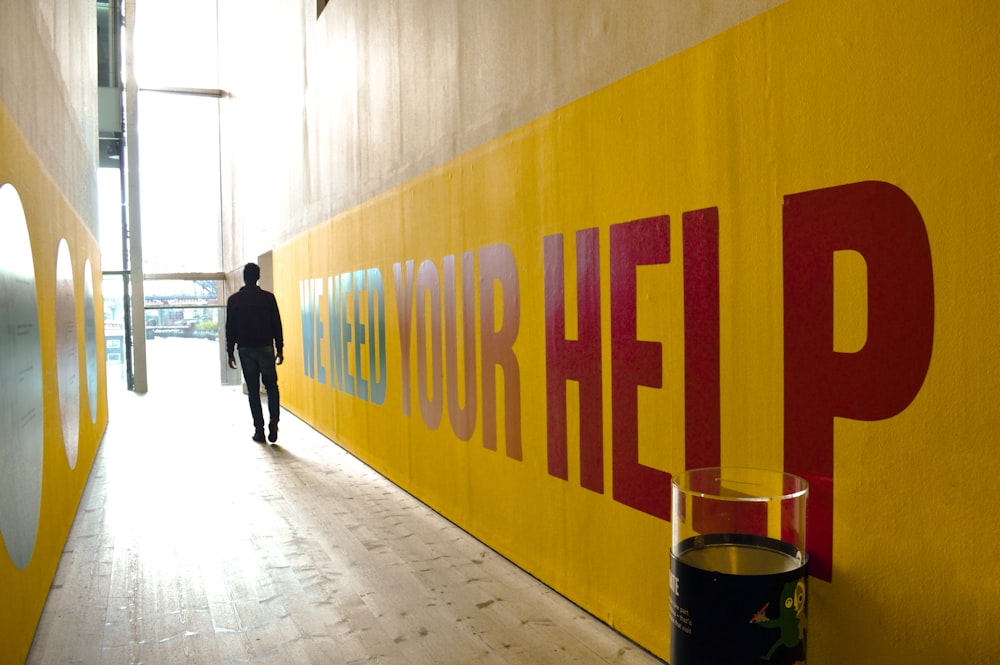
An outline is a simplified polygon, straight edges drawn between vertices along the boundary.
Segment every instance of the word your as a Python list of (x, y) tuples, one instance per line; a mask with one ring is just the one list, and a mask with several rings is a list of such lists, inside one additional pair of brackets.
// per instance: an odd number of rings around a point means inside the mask
[[(497, 449), (498, 409), (503, 408), (507, 456), (522, 460), (520, 367), (513, 348), (520, 326), (520, 290), (517, 268), (513, 253), (507, 245), (499, 244), (480, 248), (478, 253), (480, 306), (475, 308), (475, 269), (473, 252), (464, 252), (461, 258), (461, 303), (458, 299), (459, 290), (455, 255), (444, 256), (441, 274), (433, 261), (425, 260), (416, 268), (413, 260), (393, 265), (396, 290), (401, 353), (403, 414), (410, 416), (411, 355), (414, 347), (412, 337), (415, 330), (418, 400), (422, 418), (429, 428), (437, 429), (441, 422), (445, 401), (452, 430), (457, 438), (467, 442), (472, 436), (476, 427), (478, 370), (482, 381), (483, 447)], [(503, 404), (498, 403), (497, 386), (498, 369), (502, 372), (504, 391)], [(476, 331), (478, 323), (480, 347), (477, 364)], [(460, 312), (462, 325), (461, 339), (458, 332)], [(464, 369), (461, 380), (458, 375), (459, 365)], [(464, 388), (462, 395), (458, 394), (460, 380)], [(459, 347), (463, 353), (459, 363)]]

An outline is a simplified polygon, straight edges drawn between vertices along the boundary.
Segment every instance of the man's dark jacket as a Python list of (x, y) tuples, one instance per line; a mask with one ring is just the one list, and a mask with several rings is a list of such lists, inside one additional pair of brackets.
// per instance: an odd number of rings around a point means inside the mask
[(273, 344), (277, 355), (283, 355), (283, 336), (281, 319), (276, 300), (273, 294), (254, 284), (244, 286), (228, 299), (227, 308), (226, 335), (227, 352), (231, 357), (234, 353), (234, 348), (269, 347)]

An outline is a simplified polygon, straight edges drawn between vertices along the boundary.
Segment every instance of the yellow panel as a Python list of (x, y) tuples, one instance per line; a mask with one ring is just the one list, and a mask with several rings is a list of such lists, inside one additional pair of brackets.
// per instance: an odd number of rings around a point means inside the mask
[[(58, 564), (100, 441), (108, 420), (104, 347), (103, 306), (100, 291), (100, 251), (97, 241), (57, 187), (25, 140), (5, 107), (0, 103), (0, 184), (10, 183), (19, 191), (27, 222), (34, 264), (42, 354), (44, 429), (44, 448), (42, 462), (42, 491), (37, 539), (29, 562), (22, 568), (15, 567), (4, 548), (0, 546), (0, 585), (8, 602), (0, 603), (0, 624), (3, 638), (0, 642), (0, 662), (22, 662), (26, 657)], [(67, 242), (72, 262), (76, 297), (80, 395), (80, 427), (78, 457), (74, 468), (70, 468), (64, 446), (59, 401), (56, 355), (55, 306), (58, 244), (64, 237)], [(98, 391), (96, 422), (91, 422), (86, 379), (84, 321), (84, 265), (88, 258), (95, 269), (94, 277)]]

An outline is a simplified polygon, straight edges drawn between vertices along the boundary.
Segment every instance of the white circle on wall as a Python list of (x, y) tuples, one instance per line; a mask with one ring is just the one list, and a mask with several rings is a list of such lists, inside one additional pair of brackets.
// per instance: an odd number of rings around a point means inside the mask
[(12, 185), (4, 184), (0, 186), (0, 328), (0, 533), (8, 554), (17, 568), (26, 568), (32, 557), (38, 530), (41, 500), (44, 430), (43, 379), (37, 293), (32, 253), (26, 218), (19, 195)]
[(72, 262), (67, 240), (61, 239), (58, 249), (56, 275), (56, 359), (58, 379), (59, 398), (64, 446), (69, 466), (73, 470), (77, 465), (80, 427), (80, 381), (75, 288)]
[(94, 285), (91, 262), (87, 259), (84, 266), (84, 324), (85, 346), (85, 359), (90, 419), (93, 424), (97, 422), (98, 397), (97, 338)]

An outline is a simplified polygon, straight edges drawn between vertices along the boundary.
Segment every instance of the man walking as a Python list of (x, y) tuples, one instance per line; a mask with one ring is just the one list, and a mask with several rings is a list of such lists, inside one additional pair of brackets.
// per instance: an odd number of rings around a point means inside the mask
[(243, 376), (247, 386), (249, 403), (255, 429), (253, 441), (264, 443), (264, 423), (259, 384), (263, 383), (266, 392), (270, 419), (268, 426), (268, 440), (273, 443), (277, 441), (280, 406), (276, 367), (283, 362), (283, 336), (280, 315), (276, 300), (273, 294), (260, 288), (257, 284), (260, 277), (260, 267), (254, 263), (247, 263), (243, 272), (245, 285), (227, 300), (226, 340), (229, 368), (236, 369), (234, 350), (238, 346)]

